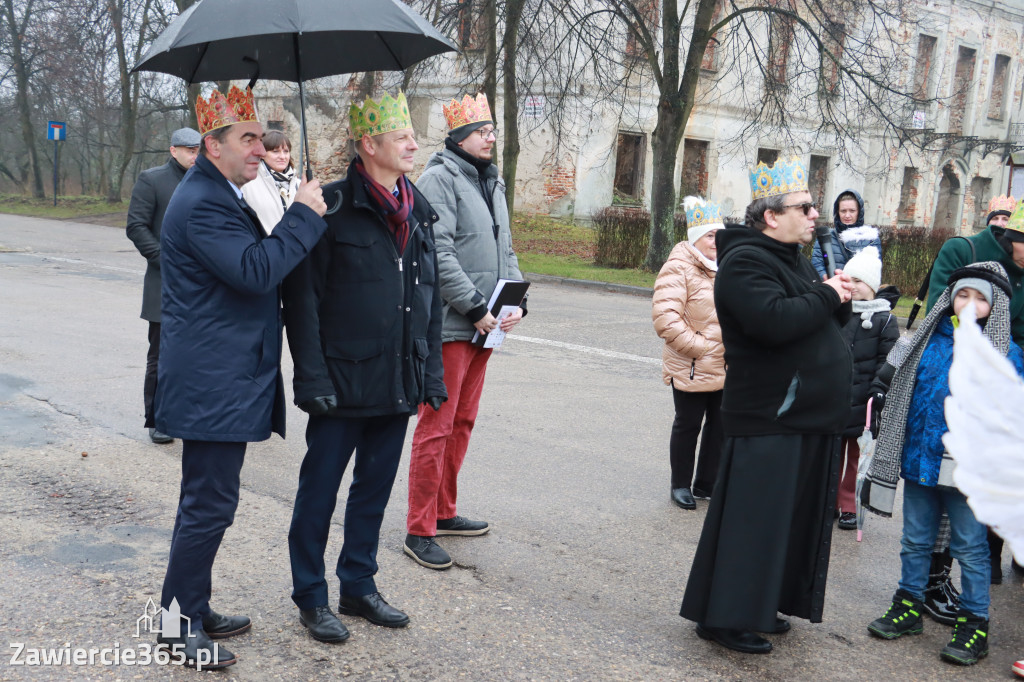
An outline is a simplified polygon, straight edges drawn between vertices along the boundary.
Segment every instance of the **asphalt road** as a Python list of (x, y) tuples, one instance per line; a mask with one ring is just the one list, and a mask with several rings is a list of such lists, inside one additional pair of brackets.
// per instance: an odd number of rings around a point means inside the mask
[[(535, 283), (528, 317), (491, 361), (475, 434), (460, 480), (460, 514), (490, 520), (495, 528), (487, 537), (442, 539), (457, 565), (442, 573), (421, 568), (403, 554), (407, 470), (403, 465), (383, 527), (377, 581), (384, 595), (413, 618), (410, 627), (394, 632), (345, 617), (353, 636), (345, 645), (320, 645), (305, 634), (291, 600), (286, 535), (303, 447), (304, 415), (291, 408), (289, 437), (249, 446), (236, 524), (228, 531), (215, 567), (213, 608), (252, 616), (253, 631), (228, 643), (240, 663), (218, 674), (223, 679), (575, 680), (793, 679), (1010, 679), (1010, 662), (1024, 657), (1024, 592), (1005, 559), (1006, 582), (994, 587), (990, 658), (971, 669), (952, 668), (937, 658), (950, 630), (928, 621), (924, 636), (886, 643), (869, 637), (864, 625), (884, 611), (898, 578), (900, 519), (869, 518), (864, 543), (851, 532), (835, 533), (824, 624), (797, 621), (768, 657), (735, 654), (699, 639), (677, 612), (707, 503), (688, 513), (670, 504), (667, 445), (672, 413), (671, 391), (660, 380), (660, 342), (651, 329), (648, 299)], [(0, 647), (0, 679), (190, 679), (196, 673), (153, 666), (11, 666), (18, 644), (28, 649), (140, 648), (154, 638), (133, 636), (147, 601), (159, 597), (177, 496), (181, 445), (153, 446), (142, 428), (142, 391), (147, 325), (138, 318), (144, 262), (119, 228), (0, 215)], [(328, 567), (340, 546), (342, 512), (338, 512), (328, 553)]]

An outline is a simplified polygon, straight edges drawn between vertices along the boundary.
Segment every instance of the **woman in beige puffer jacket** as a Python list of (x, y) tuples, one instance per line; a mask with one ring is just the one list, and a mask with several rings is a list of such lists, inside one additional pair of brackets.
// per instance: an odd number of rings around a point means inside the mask
[[(688, 196), (687, 207), (689, 241), (677, 243), (656, 279), (651, 314), (655, 330), (665, 342), (663, 353), (663, 380), (673, 388), (675, 412), (670, 441), (671, 497), (676, 504), (685, 509), (695, 509), (695, 497), (709, 498), (713, 490), (723, 438), (720, 413), (725, 374), (724, 349), (713, 296), (716, 267), (715, 233), (724, 226), (718, 217), (717, 205), (695, 203)], [(703, 421), (704, 428), (695, 480), (694, 472), (697, 441)], [(692, 208), (702, 211), (691, 218)], [(701, 223), (702, 218), (717, 221)]]

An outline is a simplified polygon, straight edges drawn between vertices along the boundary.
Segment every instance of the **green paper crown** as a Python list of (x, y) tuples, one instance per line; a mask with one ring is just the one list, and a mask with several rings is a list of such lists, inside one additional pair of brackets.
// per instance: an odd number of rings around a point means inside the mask
[(368, 96), (363, 104), (352, 102), (349, 112), (350, 132), (353, 139), (358, 140), (366, 135), (375, 136), (389, 132), (413, 127), (405, 93), (399, 92), (397, 98), (392, 98), (389, 94), (385, 93), (378, 104)]
[(1024, 199), (1021, 200), (1013, 211), (1009, 219), (1006, 229), (1024, 232)]

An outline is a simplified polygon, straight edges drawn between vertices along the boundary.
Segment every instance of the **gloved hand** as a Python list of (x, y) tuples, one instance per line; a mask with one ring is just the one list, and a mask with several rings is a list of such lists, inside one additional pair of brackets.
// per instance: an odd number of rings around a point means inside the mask
[(439, 411), (441, 406), (441, 405), (447, 400), (438, 396), (428, 396), (424, 402), (429, 405), (433, 408), (435, 412)]
[(881, 421), (882, 413), (885, 405), (886, 397), (885, 393), (876, 390), (870, 393), (869, 397), (872, 401), (871, 418), (870, 429), (873, 437), (877, 438)]
[(336, 395), (314, 397), (298, 404), (299, 409), (307, 413), (312, 416), (322, 416), (327, 414), (338, 406)]

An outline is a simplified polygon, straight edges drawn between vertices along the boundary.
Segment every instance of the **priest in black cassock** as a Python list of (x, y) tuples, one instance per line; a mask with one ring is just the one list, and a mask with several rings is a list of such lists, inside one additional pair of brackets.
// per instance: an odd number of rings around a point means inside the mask
[(839, 470), (839, 443), (850, 406), (852, 359), (840, 331), (851, 313), (852, 282), (841, 271), (823, 283), (800, 248), (813, 241), (816, 210), (801, 162), (795, 157), (769, 167), (760, 163), (751, 176), (753, 199), (746, 212), (745, 225), (729, 225), (717, 233), (718, 265), (714, 299), (721, 326), (727, 366), (722, 407), (725, 440), (720, 468), (681, 607), (681, 616), (696, 622), (697, 635), (742, 653), (769, 653), (773, 644), (756, 633), (781, 634), (791, 627), (778, 613), (821, 622)]

